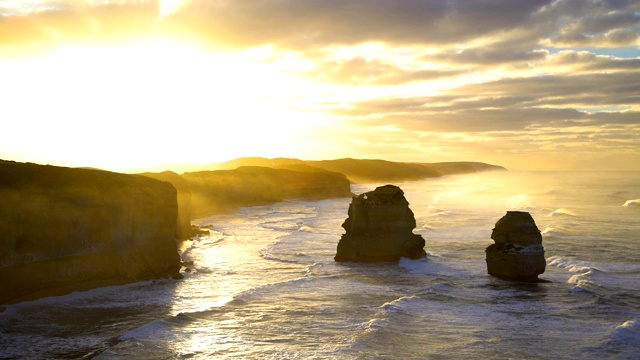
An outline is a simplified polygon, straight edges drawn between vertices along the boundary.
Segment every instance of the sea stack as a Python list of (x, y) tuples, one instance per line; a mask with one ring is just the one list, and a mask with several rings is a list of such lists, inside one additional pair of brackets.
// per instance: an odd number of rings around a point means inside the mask
[(544, 273), (546, 265), (542, 243), (542, 236), (529, 212), (509, 211), (495, 224), (491, 237), (496, 242), (485, 249), (488, 274), (507, 280), (530, 282), (539, 282), (538, 275)]
[(416, 227), (416, 221), (402, 190), (398, 187), (393, 185), (386, 185), (377, 188), (373, 191), (354, 196), (348, 210), (348, 217), (342, 225), (346, 232), (338, 243), (335, 261), (366, 262), (390, 262), (397, 261), (402, 257), (415, 259), (427, 256), (424, 250), (425, 242), (421, 235), (413, 234), (412, 230)]

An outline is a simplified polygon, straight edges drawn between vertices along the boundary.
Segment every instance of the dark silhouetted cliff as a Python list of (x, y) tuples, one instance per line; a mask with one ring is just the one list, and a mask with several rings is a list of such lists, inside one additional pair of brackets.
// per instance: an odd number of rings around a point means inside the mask
[(257, 157), (248, 157), (235, 159), (225, 163), (211, 165), (212, 168), (229, 169), (234, 169), (240, 166), (258, 166), (282, 169), (294, 169), (304, 167), (318, 168), (343, 174), (353, 183), (366, 183), (408, 181), (458, 174), (466, 174), (486, 171), (507, 170), (500, 166), (476, 162), (415, 163), (399, 162), (380, 160), (356, 159), (347, 158), (343, 159), (314, 161), (285, 158), (276, 158), (272, 159)]
[(192, 236), (191, 231), (191, 191), (189, 190), (189, 186), (186, 180), (180, 175), (171, 171), (166, 171), (159, 173), (142, 173), (141, 175), (168, 182), (172, 184), (176, 188), (177, 192), (178, 213), (177, 220), (177, 238), (183, 240), (188, 239)]
[(178, 214), (176, 190), (171, 184), (141, 176), (121, 174), (98, 170), (78, 169), (4, 161), (0, 161), (0, 280), (0, 303), (13, 299), (33, 298), (112, 284), (118, 284), (145, 279), (177, 275), (180, 268), (180, 260), (176, 248), (176, 221)]

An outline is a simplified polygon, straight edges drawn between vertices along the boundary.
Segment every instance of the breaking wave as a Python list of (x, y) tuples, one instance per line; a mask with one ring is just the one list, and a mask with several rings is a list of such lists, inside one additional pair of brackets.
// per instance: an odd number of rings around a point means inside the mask
[(636, 347), (640, 347), (640, 323), (639, 319), (630, 320), (615, 328), (612, 334), (612, 340)]
[(540, 233), (544, 236), (557, 236), (570, 235), (574, 232), (573, 231), (565, 227), (557, 225), (549, 225)]
[(560, 208), (550, 213), (548, 216), (552, 217), (565, 216), (575, 216), (577, 215), (569, 210), (562, 208)]
[(635, 206), (640, 206), (640, 199), (635, 199), (631, 200), (628, 200), (622, 205), (626, 207)]

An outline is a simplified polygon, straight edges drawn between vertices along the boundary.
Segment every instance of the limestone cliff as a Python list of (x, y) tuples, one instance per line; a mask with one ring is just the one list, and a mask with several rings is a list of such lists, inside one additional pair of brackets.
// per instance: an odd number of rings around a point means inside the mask
[(199, 166), (198, 170), (211, 169), (233, 169), (243, 166), (256, 166), (276, 168), (289, 168), (303, 165), (343, 174), (351, 181), (357, 183), (376, 183), (419, 180), (449, 175), (475, 173), (487, 171), (506, 171), (504, 167), (476, 162), (452, 162), (430, 163), (418, 163), (396, 162), (374, 159), (353, 159), (349, 158), (330, 160), (320, 160), (314, 161), (289, 158), (275, 158), (271, 159), (258, 157), (248, 157), (235, 159), (224, 163)]
[(171, 171), (165, 171), (158, 173), (142, 173), (141, 175), (168, 182), (172, 184), (176, 188), (177, 192), (178, 213), (177, 220), (177, 238), (181, 240), (189, 239), (192, 235), (191, 222), (191, 206), (192, 208), (191, 201), (192, 195), (187, 182), (181, 175)]
[(424, 250), (425, 242), (421, 235), (412, 234), (412, 230), (416, 227), (416, 221), (402, 190), (398, 187), (393, 185), (386, 185), (377, 188), (373, 191), (353, 197), (348, 210), (348, 217), (342, 226), (347, 231), (340, 240), (337, 247), (336, 261), (370, 262), (383, 261), (398, 261), (401, 257), (416, 258), (424, 257), (426, 254)]
[(496, 243), (486, 248), (486, 261), (489, 274), (507, 280), (534, 282), (538, 281), (538, 275), (544, 273), (546, 265), (542, 243), (542, 237), (540, 231), (537, 227), (534, 220), (528, 212), (508, 211), (495, 225), (491, 237)]
[(176, 191), (172, 184), (140, 176), (121, 174), (98, 170), (78, 169), (0, 161), (0, 280), (0, 303), (25, 296), (35, 297), (112, 284), (117, 284), (152, 278), (178, 275), (180, 261), (175, 244), (177, 211)]
[(351, 196), (350, 182), (344, 175), (327, 171), (296, 171), (263, 167), (246, 166), (231, 170), (204, 171), (188, 173), (182, 175), (189, 185), (192, 196), (192, 217), (207, 216), (213, 214), (234, 211), (239, 207), (257, 205), (297, 198), (316, 199)]

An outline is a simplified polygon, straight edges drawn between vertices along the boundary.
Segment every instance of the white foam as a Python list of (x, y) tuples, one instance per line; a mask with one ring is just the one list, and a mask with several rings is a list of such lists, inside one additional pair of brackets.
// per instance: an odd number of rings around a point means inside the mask
[[(637, 280), (638, 271), (639, 266), (635, 264), (614, 264), (592, 263), (556, 256), (552, 256), (547, 261), (548, 264), (562, 268), (572, 273), (571, 277), (566, 281), (577, 287), (590, 290), (596, 287), (603, 289), (611, 289), (613, 288), (640, 291), (640, 284)], [(578, 293), (582, 289), (573, 289)]]
[(556, 225), (549, 225), (540, 233), (544, 236), (556, 236), (569, 235), (573, 232), (565, 227), (564, 227)]
[(403, 297), (387, 302), (382, 305), (381, 304), (381, 308), (387, 311), (394, 312), (399, 312), (408, 304), (416, 301), (420, 301), (419, 297), (413, 296), (409, 296), (407, 297)]
[(588, 271), (592, 268), (588, 264), (588, 263), (573, 259), (561, 257), (562, 256), (552, 256), (547, 259), (547, 264), (561, 268), (573, 273), (583, 273)]
[(161, 320), (155, 320), (140, 327), (126, 333), (117, 338), (121, 341), (126, 341), (134, 338), (139, 339), (145, 339), (155, 337), (161, 329), (166, 328), (165, 322)]
[(306, 225), (302, 225), (298, 230), (298, 231), (307, 232), (314, 232), (314, 228), (310, 226)]
[(576, 216), (576, 214), (569, 210), (564, 208), (560, 208), (550, 213), (548, 216), (552, 217), (565, 216)]
[(421, 229), (424, 230), (434, 230), (434, 228), (426, 224), (425, 224), (421, 226)]
[(635, 199), (631, 200), (628, 200), (622, 205), (626, 207), (633, 206), (640, 206), (640, 199)]
[(583, 261), (571, 258), (568, 258), (555, 255), (547, 258), (547, 264), (562, 268), (575, 273), (582, 273), (595, 268), (602, 271), (613, 273), (633, 275), (640, 272), (640, 264), (610, 263), (599, 263)]
[(571, 276), (567, 282), (571, 284), (575, 284), (578, 287), (584, 288), (586, 286), (591, 286), (596, 285), (596, 279), (602, 276), (599, 275), (605, 274), (600, 271), (592, 268), (587, 271), (583, 273), (578, 274)]
[(640, 323), (639, 319), (630, 320), (615, 328), (612, 334), (612, 340), (620, 342), (631, 345), (635, 347), (640, 347)]
[(591, 294), (594, 292), (590, 290), (583, 287), (579, 285), (577, 285), (572, 289), (571, 288), (570, 293), (574, 294), (575, 293), (586, 293)]
[(452, 214), (452, 212), (450, 211), (439, 209), (432, 209), (432, 212), (428, 214), (424, 215), (428, 217), (439, 216), (448, 216)]

